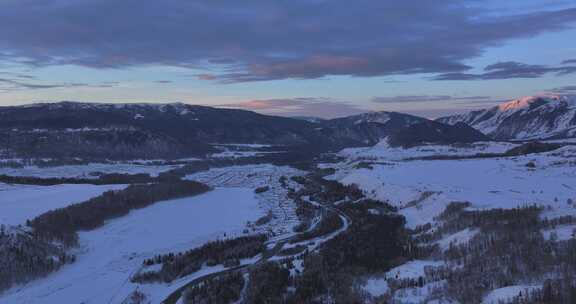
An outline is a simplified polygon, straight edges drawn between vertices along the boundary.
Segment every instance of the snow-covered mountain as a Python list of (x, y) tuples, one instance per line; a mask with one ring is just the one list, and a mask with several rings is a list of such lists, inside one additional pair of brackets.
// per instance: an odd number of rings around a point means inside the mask
[(323, 136), (316, 128), (316, 124), (294, 119), (264, 115), (242, 110), (216, 108), (178, 103), (162, 104), (111, 104), (68, 102), (60, 102), (7, 107), (0, 107), (0, 151), (4, 148), (19, 156), (50, 157), (57, 156), (123, 158), (189, 157), (212, 152), (211, 143), (265, 144), (293, 146), (316, 145), (332, 147), (342, 144), (339, 140)]
[(289, 118), (306, 121), (312, 123), (317, 123), (317, 124), (321, 123), (325, 121), (325, 119), (317, 117), (311, 116), (293, 116)]
[[(412, 125), (429, 121), (424, 118), (393, 112), (374, 112), (334, 119), (310, 122), (305, 120), (265, 115), (245, 110), (225, 109), (179, 103), (161, 104), (113, 104), (61, 102), (5, 107), (0, 107), (0, 157), (64, 157), (128, 159), (181, 158), (203, 155), (214, 152), (213, 144), (261, 144), (282, 146), (288, 149), (335, 150), (347, 147), (372, 145), (389, 136)], [(440, 137), (428, 138), (430, 134), (421, 132), (418, 142), (434, 142)], [(461, 141), (461, 138), (441, 138), (445, 141)], [(441, 128), (460, 129), (459, 125), (447, 126)], [(457, 134), (457, 129), (445, 133), (451, 136)]]
[(426, 119), (421, 117), (401, 113), (384, 111), (375, 111), (366, 113), (338, 118), (329, 121), (333, 124), (339, 124), (356, 125), (374, 123), (383, 124), (381, 125), (390, 124), (395, 124), (408, 125), (421, 122), (426, 121)]
[(424, 118), (407, 114), (392, 112), (381, 111), (379, 112), (372, 112), (340, 118), (326, 121), (324, 125), (329, 126), (334, 133), (339, 137), (362, 138), (368, 145), (373, 145), (385, 139), (393, 146), (401, 146), (405, 147), (416, 146), (428, 143), (465, 143), (489, 140), (485, 135), (463, 123), (451, 125), (429, 120)]
[(333, 136), (348, 138), (362, 138), (363, 142), (368, 145), (372, 145), (377, 143), (381, 140), (402, 129), (414, 124), (425, 122), (428, 119), (401, 113), (381, 111), (379, 112), (372, 112), (338, 118), (330, 120), (324, 122), (323, 126), (330, 135)]
[(443, 123), (452, 124), (463, 122), (471, 126), (495, 139), (506, 140), (550, 139), (576, 137), (576, 96), (529, 96), (510, 101), (489, 109), (474, 111), (464, 114), (439, 118), (438, 121)]

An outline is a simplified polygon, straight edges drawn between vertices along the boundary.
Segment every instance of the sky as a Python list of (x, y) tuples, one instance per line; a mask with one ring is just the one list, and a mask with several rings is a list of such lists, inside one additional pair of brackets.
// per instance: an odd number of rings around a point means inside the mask
[(576, 0), (400, 0), (242, 0), (1, 0), (0, 5), (0, 107), (38, 102), (74, 101), (122, 103), (143, 102), (176, 102), (252, 110), (268, 114), (287, 116), (315, 116), (329, 118), (350, 115), (368, 111), (398, 111), (432, 118), (491, 106), (521, 96), (543, 94), (576, 94)]

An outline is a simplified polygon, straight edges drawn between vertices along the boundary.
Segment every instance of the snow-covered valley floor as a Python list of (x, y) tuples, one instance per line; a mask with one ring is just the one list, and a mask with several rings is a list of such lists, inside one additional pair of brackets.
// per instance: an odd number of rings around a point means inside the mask
[[(286, 186), (281, 185), (280, 180), (297, 190), (300, 185), (289, 178), (306, 173), (292, 168), (263, 164), (217, 168), (186, 176), (214, 187), (213, 191), (199, 196), (160, 202), (108, 222), (98, 229), (79, 233), (80, 247), (75, 251), (78, 260), (43, 278), (11, 289), (0, 296), (0, 303), (121, 303), (134, 290), (142, 291), (151, 303), (159, 303), (174, 291), (197, 278), (224, 270), (224, 266), (207, 267), (171, 283), (136, 284), (129, 281), (130, 276), (141, 269), (142, 261), (159, 254), (189, 250), (213, 240), (257, 233), (267, 233), (270, 237), (269, 248), (296, 235), (293, 228), (299, 223), (294, 201), (288, 198)], [(466, 210), (510, 209), (534, 204), (545, 207), (539, 216), (550, 218), (576, 214), (576, 146), (566, 146), (555, 151), (510, 157), (451, 159), (432, 159), (431, 156), (471, 157), (479, 153), (501, 153), (519, 145), (514, 143), (479, 143), (465, 146), (425, 146), (409, 149), (391, 148), (382, 143), (371, 148), (347, 149), (340, 153), (344, 160), (334, 164), (322, 164), (321, 168), (333, 168), (335, 173), (327, 177), (348, 184), (356, 184), (368, 197), (391, 203), (406, 220), (406, 227), (413, 229), (430, 222), (429, 231), (440, 230), (442, 222), (437, 218), (451, 202), (468, 202)], [(431, 292), (446, 285), (446, 279), (428, 280), (417, 286), (398, 287), (398, 281), (417, 280), (426, 276), (429, 269), (445, 267), (455, 269), (455, 265), (441, 256), (452, 246), (467, 243), (483, 233), (479, 227), (467, 227), (442, 234), (427, 245), (438, 245), (436, 256), (422, 257), (400, 263), (388, 271), (364, 277), (362, 289), (373, 299), (387, 297), (399, 303), (429, 303)], [(46, 211), (82, 201), (108, 190), (119, 189), (126, 186), (59, 185), (43, 187), (33, 186), (16, 186), (0, 184), (0, 224), (17, 225)], [(525, 290), (537, 290), (543, 286), (542, 279), (496, 286), (485, 292), (481, 300), (487, 304), (510, 298)], [(573, 238), (575, 224), (563, 224), (540, 230), (544, 238), (562, 241)], [(348, 220), (343, 217), (344, 227), (330, 235), (307, 241), (311, 251), (327, 240), (348, 228)], [(55, 175), (80, 176), (87, 168), (75, 168)], [(255, 221), (270, 214), (272, 219), (262, 225), (256, 225)], [(241, 264), (254, 264), (261, 256), (241, 260)], [(53, 176), (45, 171), (38, 171), (37, 176)], [(255, 193), (256, 188), (266, 188), (263, 192)], [(294, 247), (298, 244), (286, 244), (284, 248)], [(284, 257), (276, 256), (269, 260), (279, 260)]]
[[(199, 181), (214, 187), (248, 187), (254, 189), (261, 187), (268, 187), (269, 190), (258, 194), (259, 207), (263, 210), (270, 211), (273, 216), (272, 220), (266, 225), (252, 228), (259, 230), (259, 232), (272, 232), (276, 238), (286, 237), (294, 233), (292, 229), (298, 223), (298, 219), (295, 213), (296, 206), (292, 200), (287, 197), (287, 192), (286, 188), (282, 187), (279, 180), (282, 176), (290, 177), (304, 173), (289, 167), (282, 167), (265, 164), (261, 165), (247, 165), (213, 169), (188, 176), (185, 178)], [(293, 187), (298, 187), (293, 182), (289, 181)]]
[[(431, 232), (442, 224), (437, 218), (451, 202), (469, 202), (468, 210), (509, 209), (536, 205), (544, 208), (539, 217), (552, 219), (576, 214), (576, 146), (565, 146), (555, 151), (511, 157), (500, 157), (456, 159), (481, 153), (501, 153), (517, 145), (508, 143), (479, 143), (462, 147), (450, 146), (425, 146), (408, 149), (392, 148), (383, 143), (370, 148), (346, 149), (339, 154), (345, 158), (338, 164), (323, 164), (322, 168), (334, 168), (336, 173), (328, 177), (346, 184), (355, 184), (371, 197), (386, 202), (399, 208), (398, 212), (406, 218), (406, 227), (414, 229), (428, 223), (432, 225)], [(458, 265), (447, 265), (437, 256), (428, 260), (410, 261), (380, 276), (367, 278), (363, 290), (374, 297), (388, 296), (398, 303), (438, 303), (429, 301), (432, 291), (440, 288), (447, 283), (441, 280), (432, 280), (421, 287), (411, 287), (392, 290), (388, 287), (391, 282), (404, 279), (406, 275), (414, 273), (414, 279), (425, 276), (423, 267), (451, 267), (456, 270)], [(485, 294), (484, 304), (504, 302), (518, 295), (520, 291), (542, 288), (543, 281), (525, 278), (527, 282), (496, 289)], [(466, 244), (481, 231), (476, 228), (467, 228), (458, 232), (445, 234), (433, 242), (441, 251), (446, 251), (451, 245)], [(545, 239), (568, 240), (574, 237), (575, 225), (560, 225), (553, 228), (540, 231)], [(452, 156), (455, 158), (433, 159), (429, 156)], [(414, 264), (419, 266), (415, 272)]]
[[(340, 181), (345, 184), (356, 184), (374, 198), (387, 202), (400, 208), (400, 213), (406, 217), (408, 227), (412, 228), (432, 221), (434, 217), (441, 213), (450, 202), (470, 202), (473, 208), (481, 209), (502, 208), (511, 208), (533, 204), (553, 207), (545, 215), (552, 217), (560, 215), (576, 215), (576, 208), (566, 203), (571, 199), (576, 201), (576, 165), (568, 160), (576, 156), (576, 146), (567, 146), (557, 151), (513, 157), (443, 160), (419, 160), (405, 161), (397, 159), (397, 151), (393, 151), (386, 157), (385, 151), (374, 148), (375, 162), (368, 168), (357, 167), (357, 163), (365, 160), (353, 158), (348, 162), (336, 166), (337, 172), (332, 178)], [(405, 155), (420, 156), (421, 154), (406, 149)], [(527, 163), (533, 163), (535, 167), (528, 167)], [(363, 156), (367, 155), (367, 151), (363, 151)], [(426, 150), (428, 156), (431, 150)]]
[(50, 210), (64, 207), (74, 203), (78, 203), (99, 195), (106, 191), (122, 189), (126, 185), (104, 185), (66, 184), (50, 186), (16, 185), (9, 185), (0, 183), (0, 224), (9, 225), (24, 225), (27, 219), (31, 219), (45, 212)]
[[(96, 230), (80, 233), (80, 246), (76, 262), (66, 266), (44, 278), (33, 281), (24, 286), (15, 287), (0, 296), (0, 303), (13, 304), (26, 303), (120, 303), (127, 295), (139, 287), (129, 281), (130, 275), (139, 268), (143, 260), (157, 254), (187, 250), (201, 245), (208, 241), (228, 236), (242, 234), (247, 222), (256, 220), (266, 212), (258, 207), (258, 202), (252, 188), (218, 188), (205, 194), (193, 197), (160, 202), (146, 208), (130, 212), (127, 216), (112, 220)], [(150, 284), (139, 286), (140, 290), (148, 294), (152, 303), (159, 303), (165, 296), (178, 287), (176, 281), (173, 285), (159, 284)]]

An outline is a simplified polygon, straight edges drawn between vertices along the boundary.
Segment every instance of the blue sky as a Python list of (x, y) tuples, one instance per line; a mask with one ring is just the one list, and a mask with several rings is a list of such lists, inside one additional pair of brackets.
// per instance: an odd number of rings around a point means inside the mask
[(67, 100), (98, 102), (174, 102), (243, 108), (271, 114), (334, 117), (374, 110), (398, 111), (433, 117), (485, 107), (520, 96), (547, 93), (561, 87), (563, 94), (573, 93), (568, 88), (576, 86), (576, 1), (548, 0), (522, 0), (498, 1), (412, 0), (394, 1), (372, 0), (298, 0), (286, 1), (248, 0), (241, 2), (230, 0), (115, 1), (111, 0), (4, 0), (0, 5), (0, 105)]

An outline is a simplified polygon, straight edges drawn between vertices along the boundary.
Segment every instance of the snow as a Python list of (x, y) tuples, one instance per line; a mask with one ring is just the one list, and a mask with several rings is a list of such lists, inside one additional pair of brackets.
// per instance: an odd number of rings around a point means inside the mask
[(558, 226), (553, 229), (546, 230), (542, 232), (544, 236), (544, 238), (548, 240), (552, 239), (552, 236), (555, 235), (555, 239), (559, 241), (563, 241), (568, 240), (573, 238), (573, 234), (576, 229), (576, 225), (561, 225), (563, 226)]
[(342, 150), (338, 154), (352, 160), (390, 161), (397, 161), (412, 158), (435, 156), (469, 156), (481, 153), (503, 153), (512, 148), (518, 146), (518, 144), (503, 142), (480, 142), (462, 145), (428, 145), (412, 147), (407, 149), (390, 147), (385, 139), (374, 146), (365, 148), (347, 148)]
[[(433, 282), (426, 284), (422, 287), (406, 288), (400, 289), (395, 292), (393, 298), (393, 303), (411, 304), (430, 303), (435, 303), (433, 302), (426, 302), (427, 298), (431, 295), (433, 290), (440, 288), (446, 284), (445, 280)], [(449, 302), (440, 302), (443, 303), (451, 303)]]
[(297, 259), (293, 261), (293, 263), (294, 269), (300, 272), (304, 271), (304, 267), (303, 262), (305, 262), (301, 259)]
[[(342, 226), (337, 230), (325, 235), (311, 239), (296, 243), (287, 244), (282, 248), (288, 248), (295, 247), (299, 245), (306, 246), (310, 252), (318, 250), (322, 244), (334, 238), (342, 233), (348, 229), (350, 225), (350, 219), (342, 213), (338, 211), (338, 215), (342, 222)], [(321, 204), (317, 202), (309, 200), (308, 196), (302, 198), (312, 205), (323, 208)], [(314, 228), (312, 226), (307, 229), (310, 231)], [(334, 212), (337, 209), (330, 209)], [(317, 225), (317, 223), (313, 225)]]
[[(576, 202), (576, 161), (576, 145), (566, 146), (553, 151), (514, 157), (471, 158), (463, 159), (421, 159), (430, 156), (472, 156), (478, 153), (501, 153), (519, 145), (515, 143), (497, 142), (477, 143), (462, 146), (442, 145), (428, 145), (406, 149), (390, 147), (383, 141), (373, 147), (345, 149), (338, 154), (346, 159), (337, 164), (323, 164), (322, 168), (333, 168), (337, 171), (328, 178), (347, 184), (357, 184), (369, 197), (389, 203), (399, 208), (399, 213), (406, 218), (408, 229), (431, 222), (433, 231), (439, 224), (435, 218), (452, 202), (470, 202), (469, 210), (484, 210), (498, 208), (507, 209), (535, 204), (545, 207), (541, 217), (552, 218), (569, 215), (576, 216), (576, 204), (568, 202)], [(425, 267), (454, 266), (437, 261), (416, 260), (408, 262), (385, 273), (387, 280), (411, 278), (415, 279), (425, 275)], [(420, 288), (407, 288), (393, 291), (392, 298), (399, 303), (424, 303), (432, 298), (431, 291), (446, 282), (439, 281), (429, 283)], [(463, 244), (469, 241), (478, 233), (478, 229), (469, 228), (444, 236), (435, 243), (445, 251), (452, 244)], [(485, 303), (517, 295), (519, 291), (528, 288), (539, 288), (532, 286), (512, 286), (492, 291), (485, 299)], [(558, 241), (570, 239), (576, 225), (563, 225), (541, 232), (547, 240), (554, 234)], [(536, 163), (535, 169), (525, 165), (530, 162)]]
[(145, 111), (153, 110), (162, 112), (166, 112), (170, 109), (177, 112), (181, 113), (184, 111), (189, 111), (193, 113), (192, 109), (196, 109), (203, 106), (191, 105), (178, 102), (172, 103), (92, 103), (69, 101), (61, 101), (63, 102), (49, 103), (37, 103), (17, 106), (23, 108), (45, 108), (49, 110), (62, 109), (93, 109), (103, 111), (108, 111), (118, 109), (135, 112), (144, 110)]
[[(198, 272), (169, 284), (132, 284), (129, 280), (130, 275), (139, 270), (143, 259), (162, 253), (183, 251), (199, 246), (210, 240), (241, 235), (249, 222), (253, 222), (270, 211), (274, 218), (262, 227), (248, 226), (251, 233), (272, 231), (275, 235), (271, 243), (293, 235), (292, 228), (298, 223), (293, 202), (286, 197), (288, 191), (279, 185), (279, 178), (286, 175), (290, 188), (299, 187), (288, 177), (303, 174), (296, 169), (265, 164), (217, 168), (187, 176), (215, 187), (214, 191), (200, 196), (158, 203), (109, 222), (99, 229), (80, 233), (80, 247), (77, 261), (46, 277), (10, 290), (0, 298), (0, 303), (31, 303), (41, 301), (49, 303), (119, 303), (136, 288), (147, 295), (152, 303), (158, 303), (171, 292), (198, 276), (222, 270), (222, 266), (204, 267)], [(336, 173), (331, 178), (347, 184), (357, 184), (369, 196), (399, 207), (399, 213), (405, 216), (409, 228), (435, 221), (434, 217), (440, 214), (450, 202), (471, 202), (470, 209), (512, 208), (533, 203), (552, 207), (543, 211), (543, 217), (552, 218), (567, 215), (576, 215), (576, 207), (566, 202), (576, 200), (576, 161), (576, 146), (567, 146), (554, 151), (517, 157), (451, 160), (408, 160), (414, 158), (442, 155), (463, 156), (479, 153), (500, 153), (518, 145), (513, 143), (494, 142), (457, 146), (430, 145), (406, 149), (392, 148), (383, 142), (373, 147), (346, 149), (338, 154), (347, 158), (344, 162), (321, 166), (336, 168)], [(16, 225), (45, 211), (88, 199), (110, 189), (121, 186), (64, 185), (43, 187), (0, 184), (0, 223)], [(139, 172), (156, 173), (171, 167), (108, 164), (92, 164), (87, 166), (66, 166), (47, 168), (0, 169), (0, 173), (49, 177), (68, 176), (87, 176), (91, 172)], [(378, 297), (390, 291), (386, 279), (415, 279), (425, 275), (425, 268), (445, 266), (444, 262), (427, 260), (412, 260), (391, 270), (382, 277), (368, 278), (362, 288), (371, 296)], [(402, 303), (418, 303), (427, 299), (431, 290), (446, 283), (438, 280), (419, 288), (407, 288), (396, 291), (392, 297)], [(436, 242), (444, 251), (452, 244), (464, 244), (478, 233), (478, 229), (466, 229), (444, 237)], [(486, 296), (485, 303), (515, 295), (524, 288), (539, 288), (519, 285), (496, 289)], [(565, 225), (541, 232), (549, 240), (553, 233), (562, 241), (571, 238), (575, 225)], [(349, 223), (343, 216), (344, 226), (330, 235), (305, 242), (312, 251), (322, 243), (345, 230)], [(258, 147), (253, 145), (232, 153), (258, 153), (249, 149)], [(267, 192), (255, 194), (253, 188), (270, 186)], [(369, 162), (372, 170), (357, 165), (361, 162)], [(534, 162), (537, 168), (527, 168), (527, 162)], [(256, 258), (240, 261), (244, 264), (254, 262)], [(294, 267), (301, 270), (303, 265), (297, 262)], [(286, 243), (285, 248), (298, 245)]]
[(412, 260), (402, 265), (396, 267), (392, 269), (387, 272), (386, 277), (399, 280), (406, 279), (417, 279), (425, 276), (425, 268), (430, 267), (439, 267), (444, 265), (444, 262), (440, 261), (413, 260)]
[(520, 285), (514, 285), (493, 290), (486, 295), (481, 304), (497, 304), (501, 301), (507, 301), (512, 299), (517, 296), (521, 293), (525, 294), (526, 293), (541, 288), (540, 286)]
[[(546, 140), (542, 142), (551, 143), (569, 143), (576, 144), (576, 138), (567, 138), (565, 139), (560, 139)], [(576, 133), (573, 135), (576, 136)]]
[(270, 211), (273, 215), (272, 220), (264, 225), (251, 227), (254, 231), (267, 232), (273, 232), (276, 238), (283, 238), (295, 234), (293, 228), (300, 223), (295, 212), (296, 207), (292, 200), (287, 197), (288, 191), (280, 184), (279, 179), (283, 176), (287, 177), (286, 181), (291, 188), (298, 189), (299, 185), (292, 181), (289, 177), (303, 174), (303, 172), (287, 166), (275, 166), (267, 164), (260, 165), (254, 165), (234, 166), (223, 168), (216, 168), (186, 176), (185, 178), (202, 182), (214, 187), (249, 187), (253, 189), (265, 186), (269, 187), (269, 190), (256, 195), (260, 208), (266, 212)]
[(354, 122), (354, 124), (369, 123), (377, 123), (384, 124), (388, 122), (391, 118), (389, 113), (387, 112), (368, 112), (370, 113), (366, 113), (355, 116), (357, 118)]
[(266, 144), (254, 144), (234, 143), (230, 143), (226, 144), (222, 143), (214, 143), (211, 145), (218, 147), (218, 146), (225, 147), (233, 147), (252, 148), (260, 148), (271, 147), (274, 145)]
[[(576, 215), (576, 209), (566, 203), (569, 199), (576, 200), (576, 196), (573, 186), (576, 175), (576, 165), (567, 163), (566, 155), (572, 155), (576, 147), (564, 147), (564, 150), (518, 157), (481, 159), (413, 161), (393, 162), (384, 165), (376, 164), (372, 165), (373, 169), (356, 169), (353, 164), (343, 165), (333, 177), (346, 184), (357, 184), (370, 196), (401, 208), (400, 213), (406, 217), (408, 227), (412, 228), (429, 222), (443, 211), (449, 202), (460, 201), (469, 201), (474, 209), (511, 208), (535, 203), (544, 206), (552, 206), (552, 211), (546, 211), (545, 216), (552, 217), (570, 214)], [(531, 161), (537, 162), (537, 169), (527, 168), (525, 164)], [(430, 196), (422, 196), (426, 192)]]
[(361, 288), (369, 294), (374, 297), (378, 297), (383, 295), (387, 293), (389, 290), (388, 284), (386, 280), (382, 278), (372, 278), (367, 280), (365, 285)]
[(276, 153), (280, 153), (278, 152), (269, 152), (247, 151), (224, 151), (222, 152), (214, 153), (209, 155), (210, 158), (235, 158), (250, 157), (261, 156), (265, 154)]
[[(407, 149), (390, 147), (385, 140), (372, 147), (344, 149), (338, 153), (345, 159), (340, 163), (320, 165), (324, 168), (333, 168), (337, 171), (328, 178), (347, 184), (356, 184), (369, 197), (386, 202), (399, 208), (398, 212), (406, 218), (408, 229), (431, 222), (432, 231), (441, 224), (434, 218), (441, 214), (450, 202), (470, 202), (469, 210), (508, 209), (535, 204), (544, 207), (541, 218), (553, 218), (569, 215), (576, 216), (576, 204), (571, 202), (576, 202), (576, 145), (569, 145), (553, 151), (513, 157), (470, 158), (456, 159), (434, 159), (429, 156), (473, 156), (479, 153), (502, 153), (518, 145), (517, 143), (499, 142), (476, 143), (468, 145), (426, 145)], [(416, 260), (410, 261), (391, 270), (384, 275), (389, 281), (396, 279), (417, 278), (425, 275), (425, 267), (458, 267), (439, 261)], [(436, 281), (419, 288), (406, 288), (390, 292), (394, 303), (424, 303), (433, 298), (432, 290), (443, 285), (446, 281)], [(479, 233), (479, 229), (469, 228), (444, 236), (435, 243), (443, 250), (449, 249), (450, 244), (464, 244)], [(549, 240), (553, 234), (558, 241), (571, 239), (576, 225), (562, 225), (542, 232), (544, 237)], [(491, 292), (486, 303), (510, 295), (514, 296), (523, 288), (537, 288), (529, 286), (502, 288)], [(536, 163), (533, 169), (526, 165), (531, 162)], [(374, 283), (375, 288), (383, 285)]]
[[(264, 214), (251, 188), (218, 188), (213, 191), (198, 196), (161, 202), (145, 208), (130, 212), (127, 216), (112, 220), (99, 229), (79, 233), (81, 246), (75, 263), (66, 266), (45, 278), (33, 281), (25, 286), (11, 289), (0, 298), (0, 303), (35, 303), (40, 300), (45, 303), (119, 303), (131, 292), (137, 288), (149, 296), (152, 303), (158, 303), (172, 291), (185, 284), (184, 280), (171, 284), (153, 284), (139, 285), (129, 282), (129, 277), (141, 266), (143, 259), (151, 257), (156, 254), (187, 250), (201, 245), (208, 241), (227, 236), (241, 235), (246, 223), (255, 220)], [(202, 271), (216, 271), (213, 269), (205, 269)]]
[(537, 97), (531, 96), (528, 96), (507, 102), (504, 103), (499, 105), (498, 108), (501, 111), (514, 111), (527, 108), (534, 102), (537, 101)]
[(441, 249), (445, 250), (449, 249), (451, 244), (456, 245), (465, 244), (471, 240), (479, 231), (478, 229), (472, 229), (468, 228), (466, 229), (461, 231), (444, 238), (437, 242)]
[(126, 185), (77, 185), (67, 184), (51, 186), (9, 185), (0, 183), (0, 224), (9, 225), (18, 225), (25, 224), (27, 219), (31, 219), (41, 214), (50, 210), (64, 207), (74, 203), (82, 202), (99, 195), (106, 191), (122, 189)]
[(511, 121), (516, 121), (518, 126), (521, 126), (521, 131), (517, 130), (508, 135), (512, 139), (538, 139), (551, 138), (559, 134), (563, 134), (563, 136), (574, 136), (576, 128), (573, 118), (576, 114), (576, 96), (558, 95), (544, 94), (546, 95), (524, 97), (504, 103), (492, 108), (458, 115), (441, 118), (440, 121), (445, 123), (454, 124), (458, 122), (464, 122), (487, 135), (515, 126)]

